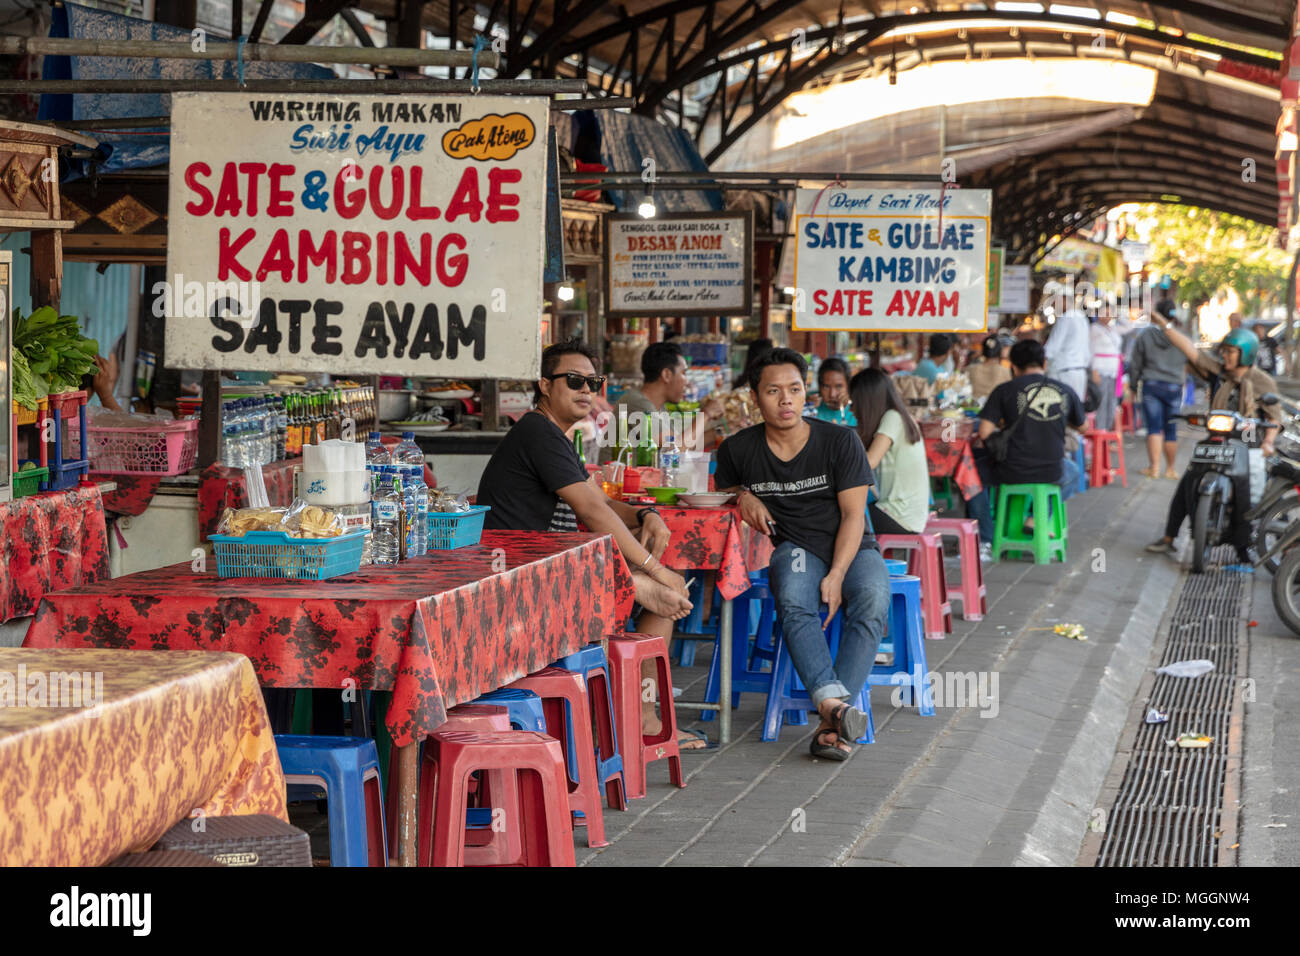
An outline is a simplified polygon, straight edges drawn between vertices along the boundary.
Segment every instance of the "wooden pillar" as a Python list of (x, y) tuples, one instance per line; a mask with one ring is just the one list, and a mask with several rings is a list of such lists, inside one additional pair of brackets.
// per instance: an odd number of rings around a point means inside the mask
[(604, 368), (605, 354), (605, 343), (607, 331), (603, 313), (603, 272), (601, 262), (592, 262), (585, 267), (585, 282), (587, 309), (587, 336), (589, 344), (594, 348), (597, 354), (597, 372)]
[(222, 430), (221, 372), (213, 370), (205, 370), (202, 374), (202, 405), (203, 413), (200, 419), (200, 427), (197, 466), (203, 468), (216, 462), (220, 455), (220, 445)]
[(33, 308), (51, 306), (58, 310), (60, 302), (62, 271), (62, 232), (57, 229), (38, 229), (31, 232), (32, 239), (30, 273)]

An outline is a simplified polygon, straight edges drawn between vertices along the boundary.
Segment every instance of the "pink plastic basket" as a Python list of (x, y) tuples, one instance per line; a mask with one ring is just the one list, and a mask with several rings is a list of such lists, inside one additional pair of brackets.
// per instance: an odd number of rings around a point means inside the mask
[(181, 420), (146, 429), (98, 427), (92, 424), (87, 425), (89, 450), (90, 470), (99, 473), (149, 475), (175, 475), (183, 473), (194, 467), (197, 451), (199, 422), (195, 420)]

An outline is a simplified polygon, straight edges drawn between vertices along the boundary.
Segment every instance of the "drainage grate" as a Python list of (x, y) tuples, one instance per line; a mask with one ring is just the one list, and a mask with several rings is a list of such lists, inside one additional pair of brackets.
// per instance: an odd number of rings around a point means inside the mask
[[(1130, 757), (1111, 809), (1096, 862), (1096, 866), (1213, 866), (1218, 862), (1220, 829), (1233, 704), (1248, 595), (1243, 575), (1213, 572), (1187, 576), (1170, 621), (1167, 639), (1156, 667), (1182, 660), (1203, 659), (1214, 661), (1215, 671), (1196, 679), (1156, 675), (1140, 720), (1151, 707), (1168, 713), (1166, 724), (1139, 724), (1134, 733)], [(1193, 751), (1168, 744), (1186, 731), (1213, 736), (1210, 747)]]

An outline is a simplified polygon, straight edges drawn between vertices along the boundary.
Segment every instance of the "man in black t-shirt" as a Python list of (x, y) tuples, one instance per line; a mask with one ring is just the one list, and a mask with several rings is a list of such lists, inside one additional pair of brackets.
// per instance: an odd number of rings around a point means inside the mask
[[(806, 364), (800, 354), (780, 347), (765, 354), (748, 368), (749, 384), (764, 421), (725, 440), (718, 449), (715, 482), (717, 489), (739, 489), (738, 504), (746, 524), (773, 537), (775, 548), (769, 567), (769, 580), (786, 645), (794, 665), (822, 720), (809, 747), (815, 756), (844, 761), (852, 751), (851, 744), (865, 733), (867, 714), (853, 705), (866, 682), (885, 628), (890, 596), (888, 572), (865, 518), (867, 492), (874, 479), (861, 441), (854, 430), (803, 416)], [(821, 605), (827, 606), (827, 625), (842, 606), (844, 612), (838, 653), (833, 661), (819, 613)]]
[(994, 531), (989, 502), (993, 487), (1000, 484), (1052, 483), (1061, 485), (1063, 500), (1071, 496), (1078, 487), (1080, 472), (1074, 461), (1065, 457), (1066, 426), (1081, 428), (1085, 422), (1085, 413), (1073, 387), (1044, 375), (1045, 349), (1037, 340), (1027, 339), (1016, 343), (1009, 354), (1014, 378), (993, 390), (980, 413), (979, 439), (987, 439), (994, 431), (1014, 428), (1006, 459), (998, 466), (981, 450), (973, 456), (986, 492), (968, 502), (969, 513), (979, 521), (981, 542), (991, 543)]
[[(547, 347), (542, 356), (541, 377), (534, 387), (535, 408), (513, 426), (494, 452), (480, 480), (476, 503), (491, 506), (485, 517), (485, 529), (550, 532), (577, 531), (579, 521), (591, 532), (611, 534), (632, 571), (637, 600), (645, 610), (637, 622), (638, 631), (671, 639), (673, 622), (686, 616), (692, 608), (683, 577), (658, 562), (670, 540), (668, 528), (654, 508), (638, 508), (611, 499), (589, 480), (570, 437), (575, 426), (591, 413), (594, 395), (604, 386), (604, 377), (595, 374), (594, 355), (584, 343), (574, 340)], [(655, 735), (661, 727), (653, 699), (643, 702), (643, 731)], [(679, 745), (685, 750), (702, 749), (705, 742), (698, 734), (679, 732)], [(655, 661), (647, 661), (642, 676), (655, 679)], [(670, 700), (660, 706), (672, 707)]]

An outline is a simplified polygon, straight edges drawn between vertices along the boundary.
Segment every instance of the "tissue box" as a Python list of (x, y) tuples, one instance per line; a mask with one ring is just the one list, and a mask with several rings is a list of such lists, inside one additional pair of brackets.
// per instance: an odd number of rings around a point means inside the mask
[(312, 504), (324, 506), (332, 506), (363, 504), (370, 501), (370, 475), (367, 471), (317, 472), (302, 470), (296, 474), (297, 495)]

